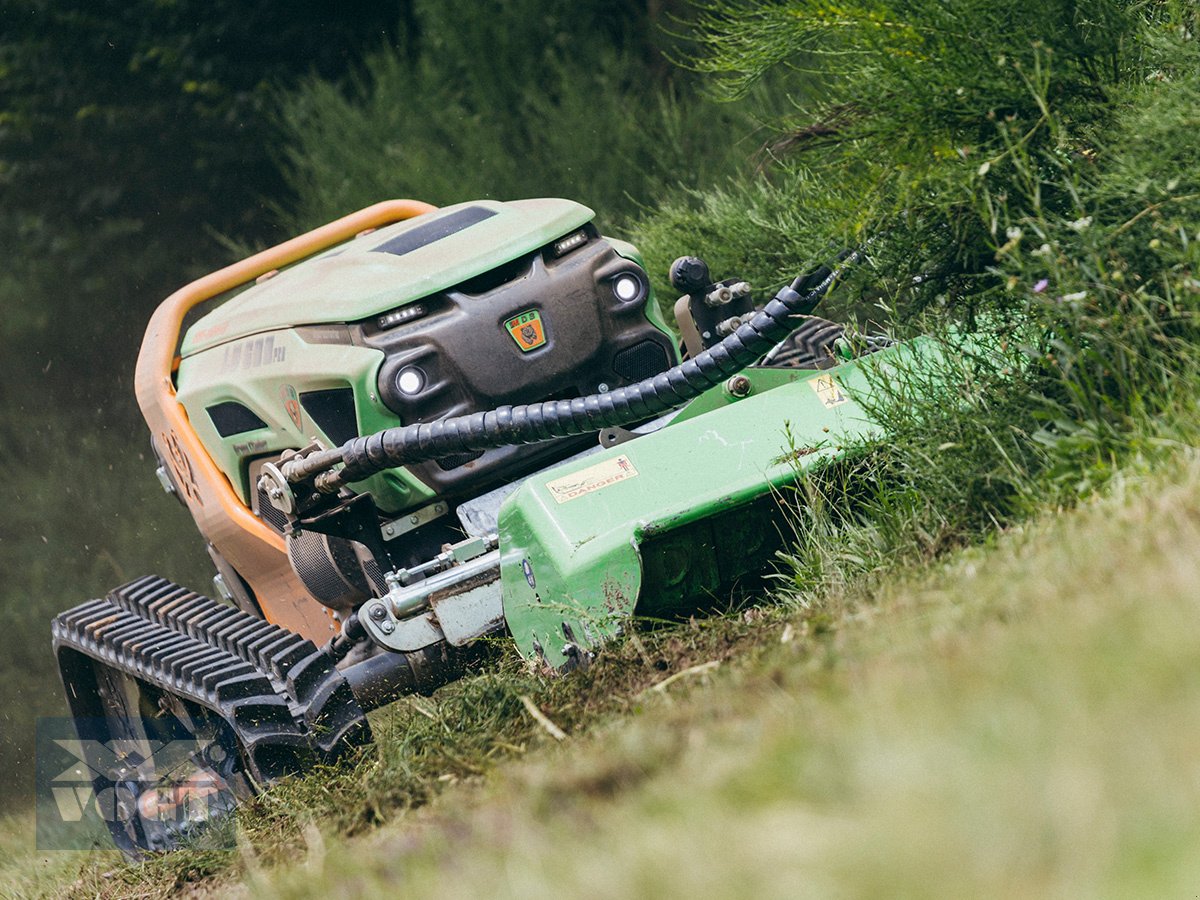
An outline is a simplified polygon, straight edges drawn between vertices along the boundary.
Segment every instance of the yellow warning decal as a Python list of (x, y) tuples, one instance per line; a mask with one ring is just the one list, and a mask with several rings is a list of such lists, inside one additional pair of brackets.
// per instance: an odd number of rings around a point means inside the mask
[(547, 489), (557, 503), (565, 503), (624, 480), (637, 477), (639, 473), (625, 454), (596, 464), (572, 474), (546, 482)]
[(808, 385), (814, 390), (825, 408), (832, 408), (849, 401), (848, 397), (831, 375), (822, 375), (807, 381)]
[(523, 353), (528, 352), (545, 344), (546, 340), (544, 325), (539, 312), (535, 310), (529, 310), (505, 321), (505, 327)]

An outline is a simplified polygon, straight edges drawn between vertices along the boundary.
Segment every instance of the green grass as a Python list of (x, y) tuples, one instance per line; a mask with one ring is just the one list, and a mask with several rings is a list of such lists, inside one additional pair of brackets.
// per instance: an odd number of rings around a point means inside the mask
[(845, 604), (823, 636), (805, 632), (804, 621), (765, 622), (753, 652), (707, 677), (678, 682), (661, 696), (650, 695), (631, 717), (600, 725), (577, 742), (543, 751), (499, 773), (485, 788), (446, 796), (424, 814), (405, 817), (367, 841), (309, 850), (305, 868), (270, 869), (249, 879), (265, 895), (318, 896), (327, 890), (381, 894), (400, 885), (410, 895), (598, 896), (795, 895), (882, 896), (1178, 896), (1194, 890), (1200, 869), (1193, 850), (1200, 836), (1200, 789), (1193, 749), (1200, 734), (1200, 689), (1192, 676), (1200, 662), (1200, 574), (1193, 563), (1200, 548), (1200, 466), (1193, 458), (1170, 483), (1160, 478), (1131, 491), (1119, 483), (1113, 497), (1000, 538), (988, 548), (960, 554), (934, 574)]
[[(0, 830), (0, 846), (18, 858), (0, 871), (0, 882), (16, 892), (165, 897), (193, 879), (219, 894), (237, 885), (260, 896), (381, 895), (399, 890), (418, 896), (668, 895), (1175, 896), (1194, 888), (1200, 867), (1192, 851), (1200, 834), (1200, 787), (1193, 749), (1200, 736), (1200, 648), (1194, 637), (1200, 625), (1200, 458), (1188, 450), (1155, 474), (1123, 469), (1104, 498), (1039, 521), (926, 567), (911, 567), (878, 589), (839, 591), (820, 612), (770, 607), (644, 636), (615, 648), (584, 676), (544, 683), (518, 672), (508, 659), (434, 698), (401, 702), (375, 718), (383, 743), (381, 760), (282, 786), (241, 816), (239, 852), (177, 855), (138, 869), (106, 859), (40, 858), (20, 848), (21, 819)], [(527, 695), (570, 736), (560, 744), (527, 715), (519, 697)]]

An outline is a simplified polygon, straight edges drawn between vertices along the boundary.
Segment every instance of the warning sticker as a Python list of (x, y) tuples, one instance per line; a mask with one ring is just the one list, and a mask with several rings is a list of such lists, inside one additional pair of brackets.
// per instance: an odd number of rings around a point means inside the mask
[(849, 398), (835, 381), (831, 375), (822, 375), (807, 381), (808, 385), (814, 390), (825, 408), (832, 408), (849, 401)]
[(566, 476), (547, 482), (546, 486), (552, 497), (561, 504), (607, 487), (617, 482), (637, 477), (638, 472), (628, 458), (624, 454)]

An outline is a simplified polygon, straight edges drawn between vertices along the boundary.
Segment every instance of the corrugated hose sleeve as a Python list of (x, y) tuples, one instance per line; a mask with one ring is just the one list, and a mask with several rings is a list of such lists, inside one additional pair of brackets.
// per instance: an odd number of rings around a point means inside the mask
[(298, 481), (330, 465), (338, 455), (345, 466), (333, 479), (325, 478), (326, 487), (358, 481), (382, 470), (454, 454), (543, 441), (593, 432), (653, 417), (688, 402), (757, 360), (790, 334), (797, 323), (788, 321), (791, 316), (808, 314), (844, 270), (858, 260), (858, 252), (852, 252), (814, 288), (801, 294), (795, 289), (803, 284), (804, 275), (778, 293), (761, 311), (720, 342), (699, 355), (648, 379), (608, 392), (573, 399), (512, 406), (424, 423), (395, 427), (349, 441), (337, 450), (318, 454), (320, 465), (312, 458), (289, 465), (285, 471), (289, 480)]

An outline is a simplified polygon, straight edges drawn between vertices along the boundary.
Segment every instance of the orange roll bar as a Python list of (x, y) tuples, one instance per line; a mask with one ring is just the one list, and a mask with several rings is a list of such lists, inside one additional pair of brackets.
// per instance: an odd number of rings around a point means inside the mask
[[(293, 595), (289, 604), (304, 598), (303, 588), (287, 569), (284, 541), (249, 510), (202, 445), (176, 396), (173, 374), (184, 317), (196, 307), (263, 274), (288, 265), (350, 239), (365, 230), (378, 228), (435, 210), (433, 205), (413, 200), (391, 200), (370, 206), (198, 279), (170, 295), (152, 314), (140, 349), (135, 374), (136, 398), (161, 454), (174, 472), (176, 483), (201, 532), (252, 586), (268, 619), (303, 633), (313, 630), (280, 606), (280, 588)], [(293, 596), (298, 588), (302, 596)]]

